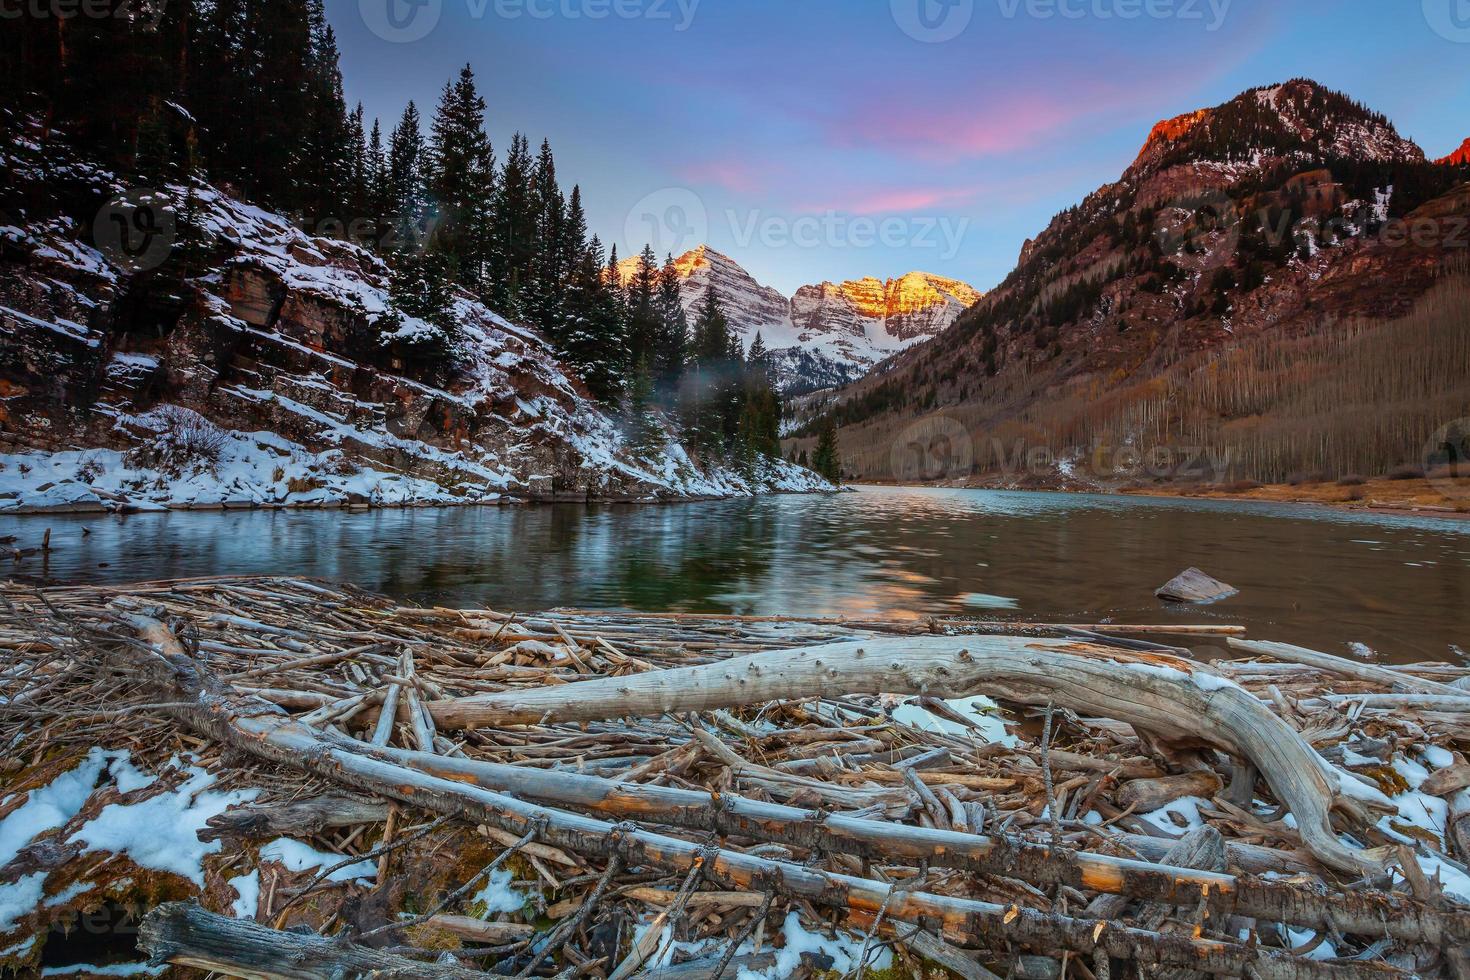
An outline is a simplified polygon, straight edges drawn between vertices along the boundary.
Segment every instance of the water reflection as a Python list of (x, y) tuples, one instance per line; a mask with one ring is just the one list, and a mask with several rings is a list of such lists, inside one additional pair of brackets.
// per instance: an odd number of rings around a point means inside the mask
[[(902, 618), (948, 613), (1031, 621), (1240, 622), (1260, 635), (1345, 652), (1349, 642), (1363, 642), (1389, 660), (1446, 659), (1453, 643), (1470, 648), (1470, 523), (1448, 519), (1382, 517), (1261, 504), (976, 491), (870, 489), (833, 498), (788, 497), (667, 507), (564, 507), (427, 511), (172, 514), (109, 518), (0, 518), (0, 536), (17, 534), (21, 546), (36, 544), (46, 525), (55, 529), (47, 574), (58, 580), (117, 581), (222, 574), (318, 575), (417, 600), (523, 610), (562, 606)], [(1153, 590), (1191, 564), (1241, 588), (1241, 594), (1215, 607), (1176, 609), (1154, 600)], [(39, 576), (43, 566), (33, 557), (14, 566), (18, 575)]]

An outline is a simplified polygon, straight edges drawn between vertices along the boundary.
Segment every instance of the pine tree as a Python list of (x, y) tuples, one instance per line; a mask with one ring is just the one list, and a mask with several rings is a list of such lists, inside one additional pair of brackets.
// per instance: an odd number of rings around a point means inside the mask
[(841, 479), (841, 466), (837, 446), (836, 424), (829, 414), (823, 418), (817, 446), (812, 457), (811, 468), (832, 483), (839, 483)]
[(505, 316), (515, 318), (523, 315), (528, 297), (523, 292), (533, 280), (537, 222), (532, 192), (532, 163), (526, 138), (518, 132), (513, 136), (511, 148), (500, 175), (493, 211), (493, 248), (496, 274), (491, 289), (490, 304)]
[(392, 224), (393, 251), (401, 253), (417, 247), (424, 208), (423, 171), (424, 146), (419, 113), (414, 102), (410, 101), (391, 136), (387, 172), (387, 189), (389, 201), (388, 221)]
[[(389, 313), (379, 324), (385, 345), (402, 364), (402, 368), (433, 383), (444, 384), (452, 374), (459, 355), (457, 321), (453, 309), (452, 269), (447, 256), (432, 250), (400, 254), (394, 266), (390, 292), (392, 304)], [(412, 317), (422, 322), (411, 327), (405, 317)]]
[(761, 335), (757, 333), (748, 355), (745, 366), (745, 381), (741, 420), (741, 442), (749, 455), (780, 459), (780, 437), (781, 401), (774, 383), (771, 363)]
[(346, 234), (350, 240), (359, 241), (372, 237), (369, 208), (369, 150), (366, 136), (363, 106), (359, 102), (349, 120), (348, 166), (348, 184), (345, 196), (348, 222)]
[(682, 300), (682, 280), (670, 255), (659, 274), (657, 302), (660, 329), (653, 362), (656, 388), (662, 404), (671, 407), (680, 389), (689, 347), (689, 327)]
[(365, 215), (370, 221), (372, 246), (378, 248), (389, 229), (389, 217), (391, 210), (391, 194), (387, 159), (379, 120), (375, 119), (367, 145), (364, 177), (366, 206)]
[(320, 0), (310, 0), (308, 11), (310, 43), (306, 68), (307, 82), (304, 94), (306, 116), (303, 134), (293, 149), (291, 202), (310, 222), (320, 225), (329, 219), (341, 221), (351, 194), (353, 142), (346, 106), (335, 33), (326, 22)]
[(600, 240), (594, 237), (580, 258), (568, 283), (565, 300), (565, 314), (558, 348), (565, 360), (573, 367), (595, 397), (606, 403), (615, 403), (623, 393), (626, 363), (623, 357), (625, 341), (620, 291), (607, 277)]
[(684, 420), (685, 438), (690, 447), (706, 459), (731, 447), (733, 431), (729, 412), (732, 397), (739, 389), (739, 379), (731, 362), (732, 338), (717, 290), (711, 286), (706, 293), (694, 325), (690, 364), (685, 376), (681, 400), (681, 413)]
[(483, 297), (487, 295), (491, 272), (490, 231), (494, 193), (494, 154), (483, 126), (487, 103), (478, 95), (471, 66), (465, 65), (457, 81), (446, 86), (433, 123), (425, 167), (427, 193), (438, 220), (430, 246), (447, 257), (453, 275), (460, 284)]
[(549, 142), (543, 141), (531, 183), (532, 203), (536, 220), (535, 245), (531, 270), (532, 279), (528, 288), (528, 313), (533, 323), (549, 336), (556, 335), (564, 313), (563, 295), (567, 269), (562, 238), (567, 232), (567, 203), (558, 185), (554, 160)]
[(634, 364), (653, 361), (657, 342), (662, 331), (662, 318), (656, 304), (659, 278), (659, 266), (651, 246), (645, 246), (634, 271), (627, 284), (627, 303), (629, 315), (629, 359)]
[(653, 457), (662, 450), (664, 441), (663, 430), (656, 411), (653, 380), (649, 365), (645, 360), (638, 363), (634, 369), (629, 391), (625, 413), (626, 422), (625, 427), (630, 445), (637, 457), (647, 459)]

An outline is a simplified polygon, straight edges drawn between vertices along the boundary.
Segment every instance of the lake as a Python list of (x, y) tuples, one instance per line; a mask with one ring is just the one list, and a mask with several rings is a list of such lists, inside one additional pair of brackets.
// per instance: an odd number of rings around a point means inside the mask
[[(227, 574), (270, 574), (323, 577), (417, 601), (523, 611), (561, 606), (785, 615), (914, 618), (946, 613), (1035, 622), (1240, 623), (1254, 636), (1393, 662), (1461, 659), (1470, 647), (1470, 522), (1258, 503), (970, 490), (867, 488), (835, 497), (788, 496), (669, 506), (570, 506), (347, 512), (331, 511), (179, 512), (111, 517), (0, 517), (0, 536), (17, 535), (19, 547), (35, 546), (49, 526), (54, 550), (43, 570), (54, 581), (114, 582)], [(1154, 598), (1154, 590), (1191, 564), (1239, 588), (1240, 595), (1208, 607), (1173, 607)], [(35, 556), (12, 565), (13, 575), (40, 578), (44, 564)]]

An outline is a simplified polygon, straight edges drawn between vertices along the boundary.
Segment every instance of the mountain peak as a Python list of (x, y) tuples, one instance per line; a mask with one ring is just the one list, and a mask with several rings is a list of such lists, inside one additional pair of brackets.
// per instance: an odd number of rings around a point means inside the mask
[(1378, 162), (1422, 162), (1426, 157), (1417, 145), (1401, 136), (1385, 116), (1312, 80), (1299, 78), (1280, 84), (1254, 88), (1221, 105), (1186, 113), (1157, 123), (1131, 169), (1135, 172), (1189, 163), (1254, 164), (1266, 158), (1300, 156), (1355, 159)]
[(1455, 151), (1449, 155), (1437, 161), (1439, 164), (1455, 166), (1459, 166), (1470, 165), (1470, 138), (1467, 138), (1461, 146)]

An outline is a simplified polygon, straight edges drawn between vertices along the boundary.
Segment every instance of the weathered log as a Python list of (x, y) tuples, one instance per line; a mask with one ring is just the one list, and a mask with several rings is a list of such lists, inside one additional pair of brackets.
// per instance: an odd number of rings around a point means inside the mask
[(1470, 863), (1470, 789), (1459, 793), (1451, 801), (1447, 833), (1447, 837), (1457, 851), (1462, 862)]
[(1418, 678), (1403, 672), (1375, 665), (1363, 663), (1285, 643), (1247, 640), (1232, 637), (1227, 640), (1229, 647), (1255, 656), (1265, 656), (1286, 662), (1302, 664), (1333, 673), (1405, 691), (1453, 697), (1464, 699), (1464, 691), (1445, 684)]
[(496, 945), (524, 940), (534, 935), (536, 930), (534, 926), (516, 923), (491, 922), (463, 916), (443, 914), (431, 917), (424, 923), (427, 927), (440, 929), (462, 939)]
[(1209, 800), (1223, 790), (1223, 780), (1216, 773), (1200, 771), (1172, 777), (1133, 780), (1122, 785), (1114, 796), (1118, 805), (1124, 809), (1132, 807), (1139, 813), (1152, 813), (1177, 800), (1187, 797), (1200, 797)]
[(380, 823), (387, 819), (389, 806), (384, 803), (338, 796), (333, 796), (267, 806), (240, 806), (208, 819), (208, 829), (199, 832), (199, 839), (207, 841), (225, 838), (265, 839), (281, 836), (304, 836), (316, 834), (326, 829)]
[[(429, 775), (544, 804), (564, 806), (617, 819), (633, 819), (880, 861), (920, 864), (1014, 877), (1045, 885), (1065, 884), (1079, 889), (1127, 895), (1140, 900), (1193, 907), (1203, 899), (1212, 916), (1239, 915), (1312, 928), (1334, 927), (1342, 932), (1376, 936), (1387, 934), (1410, 941), (1436, 943), (1470, 937), (1470, 913), (1446, 913), (1391, 893), (1353, 892), (1334, 894), (1295, 883), (1194, 871), (1166, 859), (1173, 842), (1124, 837), (1130, 847), (1147, 849), (1160, 864), (1056, 848), (1005, 835), (988, 836), (929, 829), (813, 811), (726, 794), (717, 796), (673, 787), (624, 783), (567, 771), (544, 770), (389, 749), (381, 756)], [(1272, 867), (1252, 866), (1254, 872), (1291, 870), (1271, 856)], [(1231, 847), (1232, 856), (1246, 851)]]
[(109, 652), (131, 666), (139, 680), (166, 691), (172, 702), (160, 710), (225, 746), (435, 812), (456, 815), (521, 834), (536, 831), (544, 842), (585, 853), (616, 857), (631, 865), (687, 870), (701, 862), (706, 878), (731, 888), (756, 889), (856, 911), (879, 912), (901, 921), (930, 923), (961, 944), (993, 949), (1008, 944), (1090, 953), (1101, 947), (1111, 956), (1150, 965), (1186, 966), (1213, 974), (1240, 976), (1249, 969), (1264, 980), (1306, 980), (1319, 977), (1360, 978), (1400, 976), (1394, 968), (1374, 963), (1326, 964), (1298, 958), (1280, 951), (1206, 939), (1156, 933), (1015, 907), (892, 888), (888, 885), (704, 846), (638, 829), (542, 807), (391, 764), (350, 749), (350, 739), (329, 737), (301, 725), (268, 705), (238, 698), (190, 657), (163, 624), (139, 616), (130, 620), (153, 645), (151, 652), (123, 644)]
[(1433, 796), (1448, 796), (1470, 787), (1470, 765), (1462, 764), (1435, 772), (1419, 787), (1420, 791)]
[(1326, 866), (1354, 874), (1378, 872), (1382, 865), (1341, 842), (1329, 818), (1334, 810), (1345, 812), (1362, 826), (1375, 821), (1362, 802), (1341, 792), (1340, 775), (1295, 731), (1246, 690), (1188, 660), (1077, 642), (1001, 636), (882, 638), (766, 653), (699, 666), (437, 702), (429, 707), (441, 727), (463, 728), (578, 721), (708, 710), (776, 700), (867, 693), (904, 693), (954, 698), (981, 693), (1030, 706), (1054, 703), (1082, 714), (1124, 721), (1161, 738), (1217, 748), (1252, 761), (1295, 818), (1304, 844)]
[(151, 910), (141, 923), (139, 947), (150, 955), (150, 964), (189, 967), (255, 980), (340, 980), (345, 977), (422, 978), (429, 980), (481, 980), (488, 975), (478, 970), (414, 960), (313, 935), (277, 931), (256, 924), (210, 913), (193, 903), (169, 903)]

